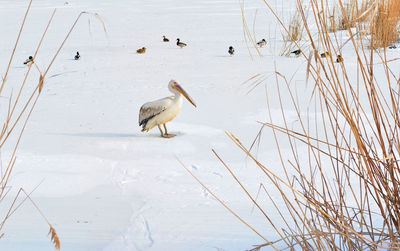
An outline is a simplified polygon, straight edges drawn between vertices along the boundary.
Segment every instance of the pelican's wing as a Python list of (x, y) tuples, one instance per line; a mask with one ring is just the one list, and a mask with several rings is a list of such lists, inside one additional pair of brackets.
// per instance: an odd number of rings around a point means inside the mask
[(140, 108), (139, 117), (139, 126), (143, 125), (145, 126), (147, 122), (151, 119), (164, 111), (168, 108), (171, 103), (172, 99), (171, 97), (167, 97), (162, 99), (146, 103)]

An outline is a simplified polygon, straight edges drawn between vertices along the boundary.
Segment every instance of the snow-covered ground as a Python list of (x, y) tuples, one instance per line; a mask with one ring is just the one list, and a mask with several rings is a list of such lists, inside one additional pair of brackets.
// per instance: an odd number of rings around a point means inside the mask
[[(179, 163), (175, 156), (181, 160), (216, 194), (267, 238), (276, 239), (273, 229), (262, 215), (252, 208), (251, 203), (211, 151), (215, 149), (242, 180), (252, 194), (256, 195), (260, 183), (265, 180), (260, 172), (228, 138), (224, 131), (232, 131), (247, 146), (251, 145), (261, 126), (255, 121), (268, 121), (264, 85), (247, 94), (251, 86), (242, 83), (256, 74), (270, 74), (275, 68), (289, 77), (298, 72), (292, 81), (301, 92), (313, 90), (305, 82), (305, 59), (279, 57), (281, 35), (278, 26), (262, 1), (254, 0), (245, 1), (245, 10), (250, 28), (256, 12), (256, 39), (267, 38), (269, 45), (261, 50), (264, 57), (259, 57), (252, 48), (252, 60), (244, 42), (240, 4), (233, 0), (166, 0), (160, 1), (98, 0), (48, 0), (34, 0), (8, 80), (19, 83), (28, 69), (21, 64), (34, 50), (53, 10), (57, 8), (56, 16), (36, 60), (39, 67), (45, 68), (80, 11), (99, 13), (108, 30), (105, 35), (100, 22), (91, 15), (83, 16), (56, 61), (49, 75), (61, 74), (47, 79), (42, 95), (29, 123), (18, 152), (16, 166), (10, 183), (14, 194), (20, 186), (29, 192), (39, 186), (31, 196), (55, 228), (61, 240), (61, 250), (245, 250), (264, 241), (235, 218), (195, 181)], [(169, 132), (177, 134), (176, 138), (168, 139), (160, 138), (157, 127), (148, 133), (142, 133), (138, 124), (138, 111), (143, 103), (170, 95), (167, 86), (170, 79), (177, 79), (198, 104), (196, 109), (185, 100), (180, 115), (168, 125)], [(0, 250), (54, 250), (47, 234), (48, 226), (31, 204), (26, 203), (7, 222), (4, 229), (5, 235), (0, 241)], [(28, 1), (2, 0), (0, 4), (0, 34), (2, 38), (0, 42), (0, 69), (5, 69)], [(279, 170), (280, 162), (271, 136), (266, 135), (261, 142), (257, 156), (273, 170)], [(271, 94), (272, 111), (279, 121), (280, 108), (276, 95)], [(4, 148), (1, 154), (3, 164), (8, 163), (12, 148)], [(295, 0), (284, 4), (283, 11), (295, 10)], [(189, 46), (180, 50), (174, 43), (178, 37)], [(296, 124), (295, 111), (287, 110), (288, 121)], [(39, 75), (35, 72), (30, 78), (30, 88), (35, 87)], [(146, 54), (138, 55), (135, 50), (144, 46), (148, 49)], [(231, 45), (236, 49), (235, 56), (229, 57), (227, 50)], [(72, 60), (77, 50), (81, 53), (81, 61)], [(172, 42), (163, 43), (161, 35), (166, 35)], [(271, 86), (268, 90), (273, 93), (275, 80), (270, 78)], [(267, 212), (273, 212), (273, 207), (264, 204)], [(8, 104), (6, 99), (0, 101), (3, 107)], [(356, 63), (350, 59), (345, 63)]]

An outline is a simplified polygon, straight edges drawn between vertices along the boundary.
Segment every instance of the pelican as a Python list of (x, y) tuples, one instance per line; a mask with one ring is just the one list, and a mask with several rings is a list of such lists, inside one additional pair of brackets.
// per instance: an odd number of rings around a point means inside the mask
[[(168, 85), (168, 89), (175, 95), (171, 96), (165, 98), (146, 103), (140, 108), (139, 117), (139, 126), (142, 126), (142, 132), (151, 130), (153, 127), (158, 126), (162, 137), (169, 138), (176, 136), (175, 134), (169, 134), (166, 127), (166, 123), (170, 121), (175, 118), (181, 109), (182, 103), (182, 94), (193, 106), (197, 107), (192, 99), (176, 80), (171, 80)], [(161, 125), (163, 125), (165, 132), (161, 129)]]

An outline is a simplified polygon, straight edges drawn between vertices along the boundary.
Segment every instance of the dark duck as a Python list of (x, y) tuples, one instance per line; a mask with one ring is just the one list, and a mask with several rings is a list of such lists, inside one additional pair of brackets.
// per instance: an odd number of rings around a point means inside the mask
[(291, 54), (295, 54), (296, 56), (300, 55), (301, 51), (302, 53), (301, 49), (297, 49), (299, 50), (295, 50), (291, 52)]
[(187, 44), (186, 44), (182, 42), (181, 43), (179, 38), (177, 38), (177, 44), (176, 42), (177, 46), (180, 46), (178, 47), (182, 48), (187, 46)]
[(321, 58), (325, 58), (329, 56), (330, 55), (329, 52), (325, 52), (321, 54), (320, 53)]
[(228, 52), (230, 55), (231, 56), (233, 56), (235, 51), (233, 47), (231, 46), (230, 45)]
[(80, 55), (79, 52), (76, 52), (76, 54), (74, 58), (75, 60), (79, 60), (80, 59)]
[(30, 66), (33, 62), (33, 58), (34, 57), (30, 56), (29, 57), (25, 62), (24, 60), (24, 64)]
[(267, 44), (265, 43), (267, 43), (265, 39), (260, 40), (258, 43), (257, 41), (257, 45), (261, 48)]

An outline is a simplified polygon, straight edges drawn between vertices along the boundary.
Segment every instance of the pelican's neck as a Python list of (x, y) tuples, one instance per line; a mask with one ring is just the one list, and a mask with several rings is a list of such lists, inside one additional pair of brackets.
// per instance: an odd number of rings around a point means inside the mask
[(172, 96), (172, 101), (173, 103), (178, 105), (180, 107), (182, 105), (183, 101), (181, 93), (180, 93), (177, 91), (172, 93), (174, 93), (174, 96)]
[(182, 97), (181, 93), (177, 92), (173, 92), (174, 94), (173, 99), (176, 100), (182, 99)]

